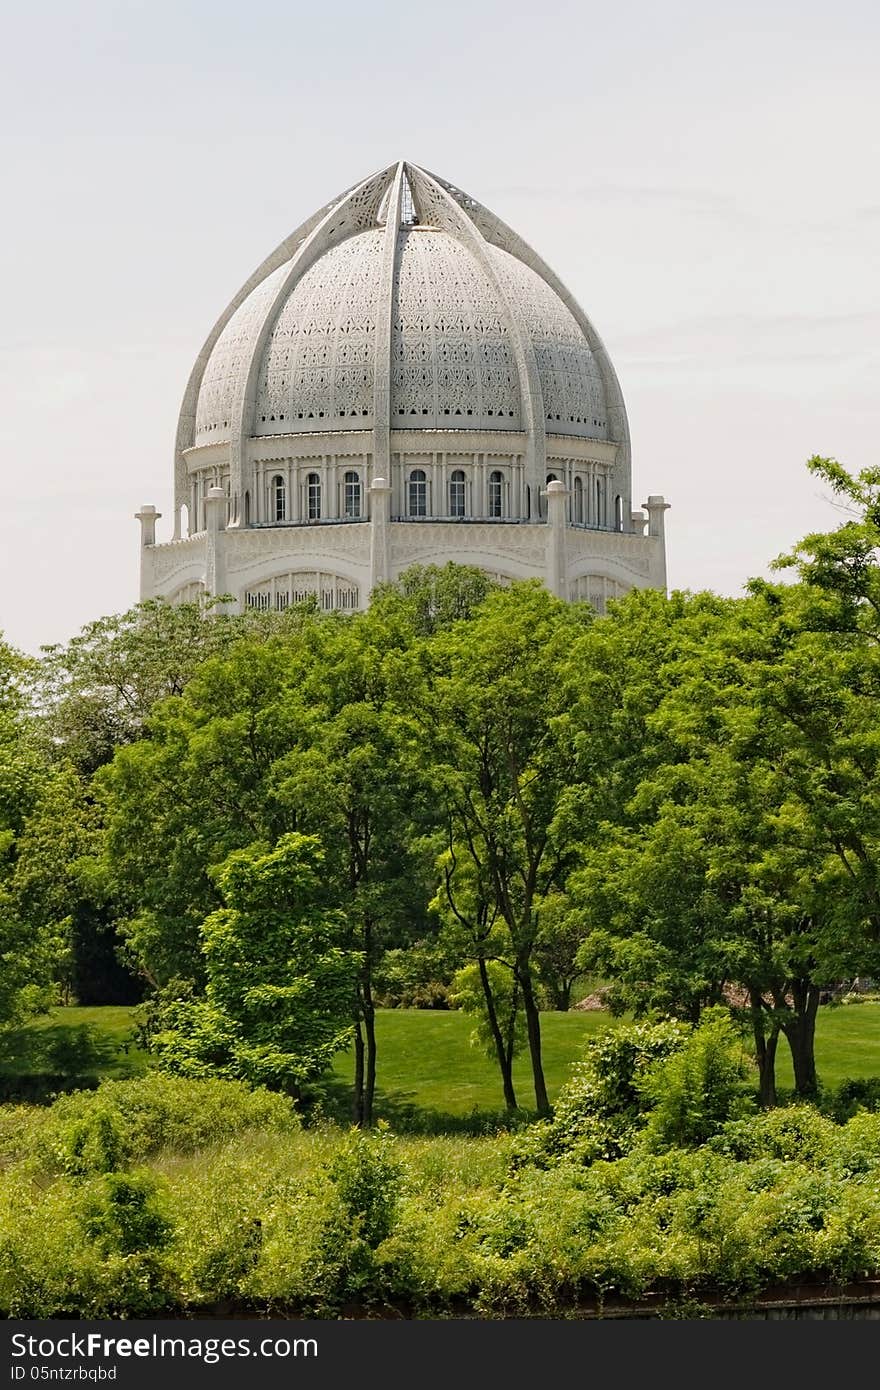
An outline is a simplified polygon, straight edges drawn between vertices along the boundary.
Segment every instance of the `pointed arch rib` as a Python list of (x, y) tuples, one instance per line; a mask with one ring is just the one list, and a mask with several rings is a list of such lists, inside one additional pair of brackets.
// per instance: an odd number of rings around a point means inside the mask
[(621, 449), (620, 463), (625, 472), (629, 491), (631, 472), (631, 446), (627, 416), (622, 392), (616, 372), (601, 337), (584, 311), (555, 273), (527, 243), (505, 223), (471, 196), (436, 175), (424, 171), (433, 182), (441, 187), (456, 203), (488, 242), (511, 254), (539, 275), (570, 311), (581, 329), (594, 357), (603, 383), (612, 437)]
[(522, 419), (527, 441), (525, 472), (533, 500), (533, 515), (537, 515), (538, 498), (543, 481), (546, 451), (543, 395), (532, 342), (520, 320), (516, 307), (504, 289), (491, 256), (487, 254), (484, 235), (467, 209), (453, 195), (443, 182), (417, 166), (406, 164), (406, 171), (419, 219), (453, 235), (471, 251), (493, 288), (506, 319), (518, 374)]
[[(375, 226), (383, 196), (394, 173), (395, 166), (391, 166), (357, 186), (335, 204), (302, 242), (266, 311), (251, 354), (247, 372), (239, 386), (232, 408), (230, 439), (230, 491), (234, 500), (242, 495), (244, 462), (246, 442), (252, 431), (257, 382), (265, 347), (280, 312), (299, 280), (321, 255), (359, 231)], [(238, 516), (233, 515), (232, 524), (238, 525)]]
[[(174, 536), (179, 539), (181, 509), (187, 502), (188, 485), (184, 453), (195, 441), (196, 406), (204, 373), (216, 343), (233, 314), (255, 289), (273, 272), (288, 262), (293, 262), (294, 280), (305, 272), (315, 255), (306, 260), (302, 254), (314, 246), (314, 235), (319, 228), (338, 230), (341, 234), (320, 247), (316, 255), (359, 227), (348, 225), (348, 216), (338, 228), (334, 226), (332, 214), (343, 212), (359, 194), (381, 183), (378, 201), (368, 197), (365, 207), (359, 204), (358, 211), (361, 217), (369, 210), (372, 224), (382, 197), (396, 166), (391, 166), (355, 184), (323, 206), (280, 243), (243, 285), (214, 324), (203, 345), (188, 380), (179, 414), (175, 445), (175, 477)], [(275, 296), (268, 315), (273, 324), (279, 296)], [(290, 275), (283, 280), (279, 294), (290, 287)], [(231, 437), (231, 453), (236, 454), (236, 436), (234, 432)], [(231, 491), (241, 493), (240, 476), (237, 487), (233, 484)], [(259, 347), (260, 356), (265, 338), (261, 331)]]
[(394, 290), (405, 176), (404, 164), (402, 160), (397, 166), (388, 199), (382, 257), (374, 349), (373, 420), (373, 461), (372, 478), (382, 477), (391, 484), (390, 434), (393, 315)]

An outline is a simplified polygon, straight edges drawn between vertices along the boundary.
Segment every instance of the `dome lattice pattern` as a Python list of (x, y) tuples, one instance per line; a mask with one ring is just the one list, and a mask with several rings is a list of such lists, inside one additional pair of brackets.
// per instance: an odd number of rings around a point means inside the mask
[[(196, 382), (192, 424), (183, 413), (181, 447), (219, 443), (236, 437), (360, 430), (374, 428), (377, 354), (390, 363), (388, 411), (390, 428), (523, 431), (530, 416), (542, 420), (547, 433), (595, 439), (609, 439), (609, 366), (594, 331), (590, 339), (573, 311), (536, 268), (515, 252), (519, 240), (473, 200), (412, 166), (404, 166), (403, 224), (396, 230), (389, 276), (386, 217), (393, 180), (400, 166), (393, 166), (325, 209), (316, 229), (282, 245), (206, 347), (204, 367)], [(525, 413), (522, 395), (530, 390), (522, 368), (523, 354), (531, 355), (541, 396)], [(324, 237), (315, 255), (304, 256), (309, 237)]]

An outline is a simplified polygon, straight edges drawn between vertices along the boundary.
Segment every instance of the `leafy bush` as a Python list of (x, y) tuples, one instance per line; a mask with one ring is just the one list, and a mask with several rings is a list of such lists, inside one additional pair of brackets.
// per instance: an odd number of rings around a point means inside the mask
[(633, 1024), (600, 1034), (588, 1042), (583, 1059), (574, 1066), (570, 1081), (560, 1090), (552, 1120), (532, 1126), (516, 1147), (515, 1163), (531, 1162), (543, 1166), (564, 1159), (585, 1163), (616, 1158), (628, 1151), (642, 1126), (651, 1103), (640, 1082), (648, 1068), (681, 1048), (688, 1034), (687, 1026), (674, 1020), (653, 1024)]
[(325, 1196), (321, 1220), (303, 1271), (306, 1283), (305, 1298), (309, 1309), (323, 1315), (354, 1299), (368, 1304), (388, 1298), (389, 1288), (379, 1251), (385, 1241), (391, 1236), (399, 1210), (403, 1169), (394, 1152), (394, 1141), (386, 1127), (374, 1133), (355, 1132), (348, 1136), (337, 1150), (327, 1168), (331, 1189)]
[(392, 948), (384, 953), (375, 970), (374, 989), (376, 1000), (382, 1007), (397, 1008), (443, 1009), (449, 1008), (448, 993), (453, 967), (438, 940), (416, 942), (406, 949)]
[(847, 1079), (822, 1098), (822, 1109), (838, 1123), (844, 1123), (861, 1111), (880, 1111), (880, 1077)]
[(391, 1233), (399, 1201), (402, 1169), (393, 1152), (393, 1139), (387, 1128), (382, 1127), (373, 1135), (358, 1130), (348, 1140), (333, 1159), (329, 1173), (351, 1231), (374, 1249)]
[(705, 1142), (728, 1120), (753, 1109), (753, 1103), (742, 1094), (741, 1083), (744, 1077), (739, 1036), (727, 1011), (710, 1010), (677, 1051), (651, 1064), (643, 1077), (635, 1079), (637, 1088), (651, 1108), (644, 1139), (652, 1148), (694, 1147)]
[[(841, 1127), (808, 1105), (727, 1120), (702, 1146), (656, 1151), (642, 1140), (653, 1112), (638, 1111), (629, 1152), (611, 1161), (524, 1163), (511, 1172), (509, 1155), (522, 1138), (394, 1138), (388, 1133), (343, 1132), (328, 1124), (311, 1128), (243, 1127), (202, 1154), (158, 1151), (145, 1167), (124, 1173), (48, 1174), (24, 1160), (0, 1172), (0, 1315), (35, 1318), (144, 1316), (173, 1311), (193, 1314), (232, 1299), (235, 1310), (293, 1316), (339, 1316), (389, 1306), (406, 1316), (441, 1316), (466, 1311), (478, 1316), (563, 1316), (584, 1299), (655, 1294), (679, 1307), (716, 1293), (743, 1299), (781, 1280), (828, 1284), (880, 1273), (880, 1115), (862, 1111)], [(640, 1103), (638, 1067), (632, 1089), (599, 1086), (606, 1118)], [(15, 1115), (32, 1140), (54, 1120), (51, 1111)]]
[(811, 1105), (794, 1105), (726, 1123), (710, 1141), (710, 1147), (726, 1156), (740, 1162), (766, 1158), (820, 1165), (828, 1161), (839, 1139), (840, 1130)]
[(106, 1173), (86, 1190), (82, 1205), (81, 1220), (86, 1233), (104, 1253), (130, 1255), (163, 1248), (170, 1239), (171, 1225), (159, 1208), (155, 1181), (145, 1174)]
[(32, 1180), (21, 1167), (6, 1174), (0, 1189), (0, 1315), (25, 1318), (82, 1317), (98, 1318), (149, 1315), (171, 1307), (179, 1299), (170, 1245), (171, 1227), (157, 1183), (148, 1175), (106, 1175), (82, 1185), (60, 1179), (48, 1186)]
[(298, 1123), (290, 1100), (262, 1089), (252, 1090), (244, 1083), (232, 1081), (196, 1081), (154, 1073), (141, 1079), (103, 1082), (96, 1091), (63, 1097), (52, 1107), (51, 1118), (39, 1134), (38, 1151), (44, 1161), (74, 1175), (118, 1170), (166, 1148), (186, 1154), (250, 1128), (293, 1129)]

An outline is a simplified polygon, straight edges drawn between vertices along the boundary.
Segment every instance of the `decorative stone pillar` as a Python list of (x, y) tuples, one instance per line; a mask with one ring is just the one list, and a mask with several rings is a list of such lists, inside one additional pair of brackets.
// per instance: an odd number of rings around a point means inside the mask
[(648, 535), (665, 540), (665, 527), (664, 514), (671, 504), (666, 503), (663, 495), (649, 495), (647, 502), (643, 505), (648, 514)]
[(370, 558), (370, 589), (390, 579), (390, 515), (391, 487), (383, 477), (374, 477), (370, 486), (370, 521), (371, 535)]
[(225, 525), (227, 500), (225, 491), (222, 487), (213, 486), (208, 490), (205, 502), (207, 540), (206, 551), (205, 589), (208, 595), (216, 597), (227, 593), (226, 578), (226, 546)]
[(631, 523), (631, 533), (644, 537), (645, 531), (646, 517), (643, 511), (637, 511), (633, 510), (630, 517)]
[(658, 582), (658, 587), (662, 587), (665, 591), (667, 582), (666, 575), (665, 524), (665, 511), (669, 509), (669, 505), (662, 495), (650, 495), (644, 506), (648, 514), (648, 537), (656, 539), (659, 543), (659, 561), (654, 572)]
[(566, 504), (569, 494), (563, 482), (556, 480), (547, 484), (545, 495), (547, 500), (547, 520), (545, 550), (545, 581), (548, 589), (560, 598), (567, 598), (566, 527)]
[(140, 573), (140, 602), (152, 597), (152, 557), (148, 552), (150, 548), (155, 546), (155, 530), (156, 522), (161, 516), (152, 504), (142, 504), (140, 511), (134, 516), (141, 524)]

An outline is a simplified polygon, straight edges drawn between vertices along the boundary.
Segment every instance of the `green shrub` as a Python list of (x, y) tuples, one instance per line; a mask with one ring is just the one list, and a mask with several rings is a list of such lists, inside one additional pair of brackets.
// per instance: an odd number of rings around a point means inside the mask
[(87, 1105), (72, 1103), (69, 1108), (73, 1113), (65, 1120), (56, 1113), (53, 1118), (60, 1127), (47, 1129), (44, 1139), (54, 1150), (65, 1170), (71, 1174), (108, 1173), (126, 1166), (133, 1156), (131, 1128), (119, 1107), (106, 1095), (96, 1094)]
[[(880, 1116), (864, 1110), (840, 1127), (808, 1105), (727, 1121), (703, 1146), (656, 1151), (640, 1140), (652, 1112), (637, 1112), (629, 1153), (610, 1161), (522, 1163), (512, 1172), (508, 1159), (521, 1137), (420, 1139), (341, 1131), (328, 1124), (306, 1129), (243, 1127), (204, 1152), (177, 1153), (165, 1143), (145, 1167), (126, 1172), (47, 1173), (22, 1160), (0, 1172), (0, 1316), (103, 1318), (206, 1310), (231, 1299), (236, 1310), (292, 1316), (336, 1317), (389, 1307), (406, 1316), (563, 1316), (588, 1297), (660, 1295), (678, 1306), (716, 1291), (742, 1297), (782, 1281), (854, 1280), (880, 1273)], [(615, 1111), (608, 1096), (634, 1100), (605, 1077), (606, 1118)], [(99, 1154), (113, 1144), (98, 1123), (89, 1136)], [(32, 1113), (18, 1116), (25, 1131), (35, 1122)]]
[(861, 1111), (880, 1112), (880, 1077), (847, 1079), (822, 1098), (822, 1109), (838, 1123), (844, 1123)]
[(436, 938), (417, 941), (405, 950), (396, 947), (386, 951), (375, 969), (374, 991), (378, 1004), (391, 1008), (446, 1009), (450, 1007), (448, 996), (450, 979), (454, 968), (448, 953)]
[(651, 1148), (695, 1147), (705, 1142), (730, 1119), (753, 1109), (753, 1103), (742, 1094), (741, 1084), (744, 1076), (739, 1035), (726, 1011), (710, 1010), (674, 1053), (653, 1063), (642, 1077), (636, 1079), (636, 1086), (650, 1111), (644, 1139)]
[(862, 1111), (858, 1113), (840, 1129), (836, 1144), (836, 1165), (843, 1178), (861, 1174), (877, 1176), (880, 1165), (880, 1114)]
[(659, 1023), (627, 1025), (601, 1034), (588, 1041), (583, 1059), (574, 1066), (571, 1077), (559, 1093), (552, 1120), (532, 1126), (516, 1145), (513, 1164), (536, 1163), (543, 1166), (565, 1159), (588, 1164), (600, 1159), (615, 1159), (628, 1151), (644, 1122), (650, 1103), (640, 1082), (648, 1068), (681, 1048), (688, 1035), (687, 1025), (671, 1020)]
[(289, 1099), (263, 1089), (251, 1090), (243, 1081), (195, 1081), (153, 1072), (141, 1079), (103, 1082), (95, 1092), (79, 1093), (59, 1099), (51, 1109), (49, 1120), (39, 1136), (39, 1152), (44, 1161), (75, 1175), (118, 1170), (166, 1148), (179, 1153), (190, 1153), (247, 1129), (290, 1130), (299, 1124)]
[(391, 1234), (399, 1203), (403, 1168), (394, 1155), (394, 1141), (388, 1129), (381, 1128), (375, 1133), (355, 1132), (344, 1144), (331, 1163), (329, 1173), (350, 1231), (374, 1249)]
[(33, 1150), (37, 1135), (44, 1126), (49, 1116), (49, 1111), (43, 1106), (0, 1104), (0, 1166), (11, 1162)]
[(331, 1313), (347, 1301), (355, 1300), (367, 1305), (388, 1299), (392, 1285), (379, 1252), (392, 1233), (398, 1216), (402, 1190), (403, 1169), (394, 1152), (394, 1141), (388, 1129), (380, 1127), (376, 1133), (354, 1132), (347, 1136), (331, 1159), (327, 1171), (330, 1190), (318, 1198), (322, 1211), (318, 1231), (312, 1230), (312, 1246), (302, 1268), (306, 1308), (321, 1315)]
[(111, 1174), (93, 1180), (85, 1186), (59, 1178), (48, 1186), (33, 1181), (21, 1167), (6, 1174), (0, 1187), (0, 1315), (21, 1318), (98, 1318), (149, 1315), (171, 1307), (177, 1301), (176, 1282), (170, 1257), (170, 1224), (152, 1179)]
[(87, 1188), (82, 1199), (81, 1220), (86, 1234), (106, 1254), (132, 1255), (164, 1248), (170, 1239), (171, 1225), (160, 1209), (155, 1180), (142, 1173), (106, 1173)]
[(740, 1162), (765, 1158), (806, 1163), (812, 1166), (820, 1166), (830, 1161), (841, 1131), (811, 1105), (800, 1104), (760, 1113), (745, 1119), (734, 1120), (722, 1126), (709, 1141), (714, 1150)]

